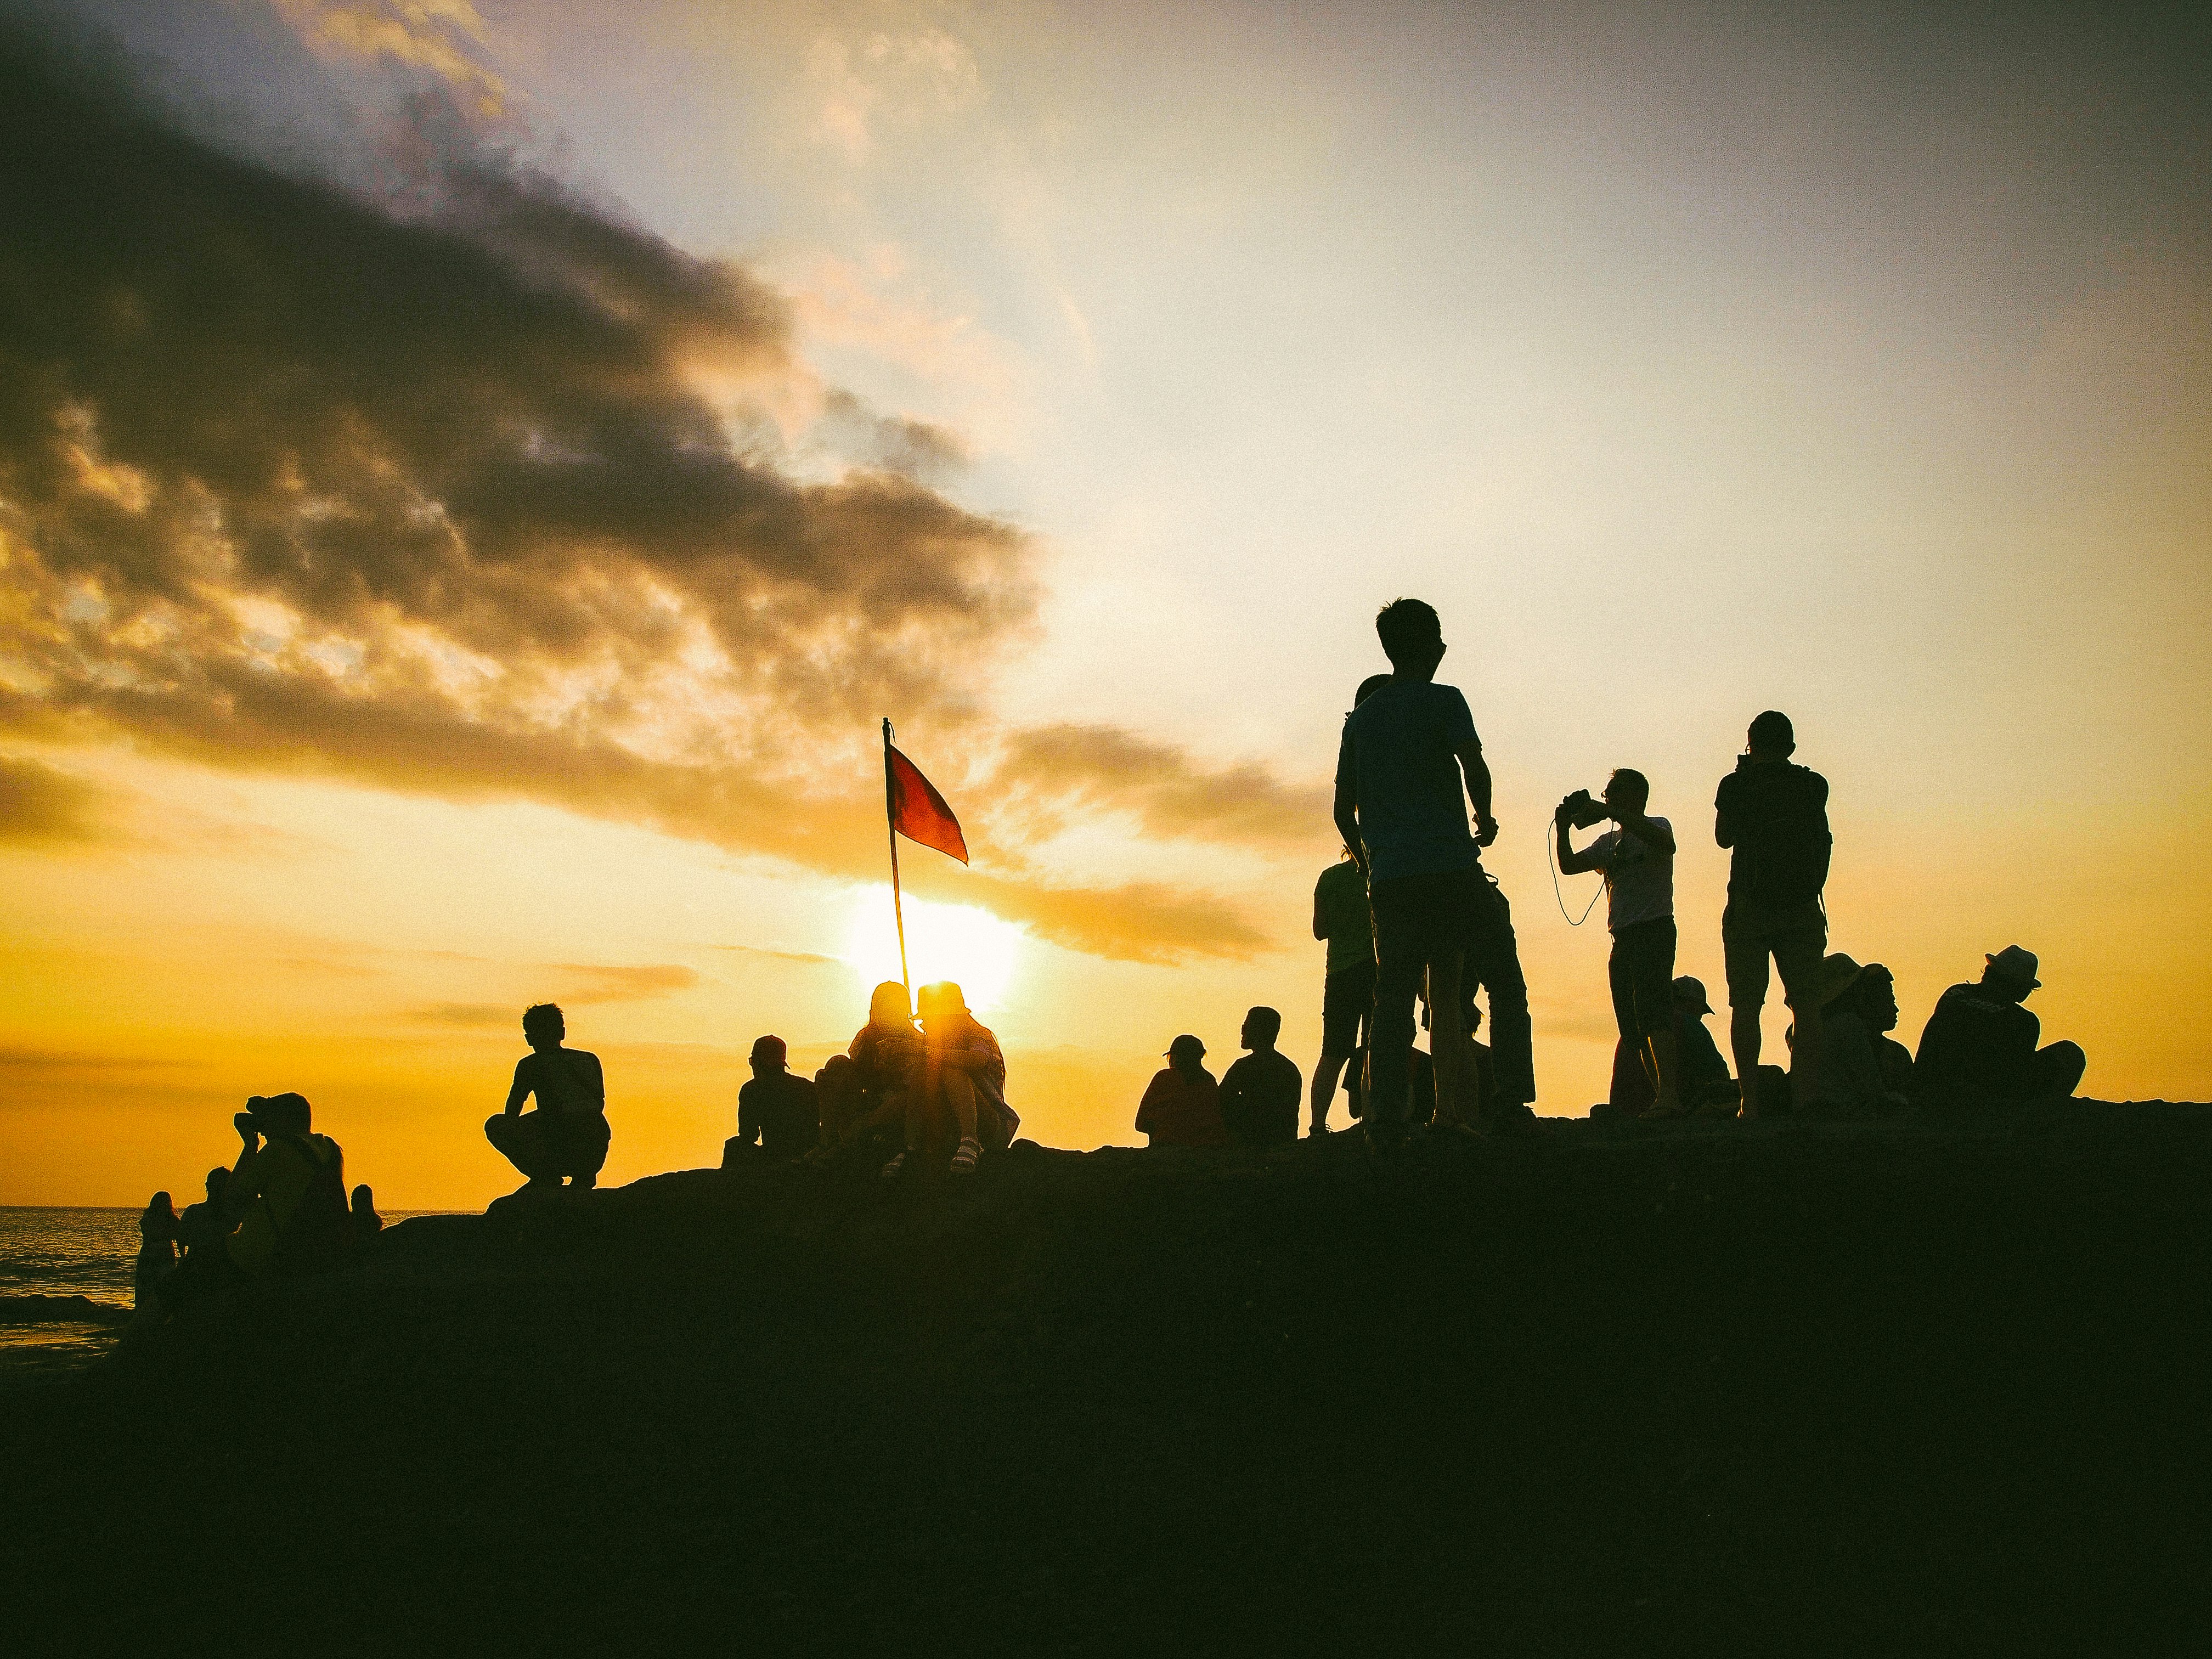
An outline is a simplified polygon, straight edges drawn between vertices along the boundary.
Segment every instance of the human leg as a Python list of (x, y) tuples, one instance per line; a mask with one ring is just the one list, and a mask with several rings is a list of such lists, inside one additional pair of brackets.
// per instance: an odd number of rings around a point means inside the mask
[(1769, 945), (1750, 908), (1732, 902), (1724, 909), (1723, 922), (1724, 966), (1730, 1005), (1730, 1037), (1736, 1076), (1744, 1081), (1741, 1108), (1745, 1117), (1758, 1116), (1758, 1094), (1749, 1083), (1758, 1074), (1762, 1043), (1760, 1022), (1769, 981)]
[(1654, 1114), (1666, 1118), (1682, 1115), (1672, 1011), (1672, 982), (1677, 942), (1675, 925), (1671, 918), (1649, 920), (1624, 931), (1627, 933), (1627, 974), (1639, 1048), (1647, 1057), (1655, 1093)]
[(2032, 1099), (2039, 1102), (2063, 1101), (2075, 1096), (2086, 1069), (2086, 1053), (2071, 1041), (2062, 1041), (2044, 1047), (2036, 1053), (2031, 1064)]
[(543, 1114), (536, 1112), (517, 1115), (496, 1114), (484, 1124), (487, 1139), (525, 1176), (531, 1187), (559, 1186), (560, 1176), (553, 1168), (538, 1119)]
[(1401, 1134), (1407, 1109), (1415, 1001), (1427, 964), (1427, 918), (1433, 903), (1434, 882), (1416, 877), (1375, 882), (1370, 890), (1377, 955), (1364, 1095), (1366, 1127), (1370, 1140), (1393, 1140)]
[(1826, 936), (1826, 921), (1815, 902), (1777, 913), (1769, 934), (1774, 960), (1792, 1015), (1796, 1035), (1790, 1073), (1794, 1114), (1807, 1116), (1818, 1082), (1826, 1026), (1820, 1004), (1820, 981)]
[(1478, 868), (1464, 971), (1473, 975), (1487, 991), (1491, 1046), (1500, 1104), (1508, 1110), (1533, 1102), (1537, 1096), (1533, 1071), (1533, 1028), (1528, 1005), (1528, 994), (1506, 897)]
[(1313, 1133), (1323, 1133), (1340, 1078), (1347, 1061), (1358, 1052), (1360, 1030), (1372, 1011), (1374, 979), (1372, 962), (1357, 967), (1344, 969), (1326, 975), (1324, 986), (1322, 1049), (1311, 1080), (1309, 1105)]
[(1475, 1104), (1468, 1077), (1471, 1059), (1461, 1009), (1462, 962), (1459, 952), (1443, 950), (1430, 965), (1426, 974), (1431, 1013), (1431, 1054), (1437, 1094), (1436, 1121), (1440, 1127), (1467, 1125), (1472, 1120)]

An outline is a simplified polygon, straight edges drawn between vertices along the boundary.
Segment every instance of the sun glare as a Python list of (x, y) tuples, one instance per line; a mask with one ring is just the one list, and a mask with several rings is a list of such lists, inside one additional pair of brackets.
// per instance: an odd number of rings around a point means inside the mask
[[(970, 1007), (979, 1012), (1002, 1007), (1018, 961), (1024, 930), (976, 907), (944, 904), (908, 897), (904, 905), (908, 957), (915, 987), (945, 979), (958, 982)], [(843, 957), (868, 984), (900, 978), (898, 946), (890, 887), (886, 884), (854, 890)]]

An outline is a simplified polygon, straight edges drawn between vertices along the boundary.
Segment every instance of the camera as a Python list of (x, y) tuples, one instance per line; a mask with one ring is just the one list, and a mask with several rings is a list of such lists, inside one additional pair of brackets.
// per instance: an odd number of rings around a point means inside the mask
[(1610, 813), (1604, 803), (1593, 798), (1587, 789), (1579, 789), (1564, 798), (1559, 809), (1559, 815), (1575, 828), (1585, 829), (1607, 820)]

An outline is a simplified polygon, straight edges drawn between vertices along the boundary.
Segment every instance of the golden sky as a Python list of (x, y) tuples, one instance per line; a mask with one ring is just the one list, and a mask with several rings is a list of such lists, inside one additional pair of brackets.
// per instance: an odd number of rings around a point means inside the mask
[(1306, 933), (1339, 717), (1379, 658), (1370, 618), (1400, 592), (1434, 602), (1499, 782), (1496, 872), (1513, 901), (1537, 1021), (1539, 1111), (1580, 1113), (1602, 1095), (1611, 1044), (1601, 920), (1571, 930), (1553, 904), (1543, 830), (1558, 795), (1634, 764), (1680, 832), (1681, 967), (1721, 989), (1711, 793), (1760, 708), (1784, 708), (1832, 790), (1832, 945), (1896, 969), (1908, 1042), (1940, 990), (2013, 941), (2042, 955), (2045, 1032), (2082, 1042), (2099, 1097), (2212, 1097), (2212, 1041), (2196, 1012), (2212, 892), (2193, 842), (2209, 787), (2212, 333), (2203, 29), (2048, 14), (1698, 6), (1342, 9), (111, 2), (0, 9), (0, 1202), (136, 1202), (228, 1159), (242, 1097), (298, 1088), (387, 1206), (477, 1205), (514, 1182), (477, 1127), (503, 1097), (526, 1003), (554, 998), (609, 1071), (613, 1181), (716, 1159), (752, 1037), (777, 1031), (809, 1067), (849, 1036), (890, 954), (876, 723), (885, 714), (966, 824), (973, 867), (909, 851), (916, 977), (959, 976), (1004, 1040), (1026, 1130), (1063, 1146), (1127, 1140), (1141, 1083), (1186, 1029), (1226, 1063), (1244, 1006), (1272, 1003), (1302, 1067), (1317, 1048), (1321, 954)]

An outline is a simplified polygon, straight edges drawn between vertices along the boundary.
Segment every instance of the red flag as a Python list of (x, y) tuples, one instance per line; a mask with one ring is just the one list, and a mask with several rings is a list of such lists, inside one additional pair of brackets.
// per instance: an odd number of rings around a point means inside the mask
[(902, 752), (887, 743), (884, 749), (890, 791), (892, 829), (912, 841), (931, 848), (966, 864), (969, 854), (958, 822), (939, 791)]

